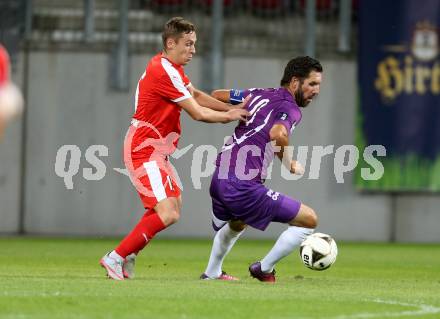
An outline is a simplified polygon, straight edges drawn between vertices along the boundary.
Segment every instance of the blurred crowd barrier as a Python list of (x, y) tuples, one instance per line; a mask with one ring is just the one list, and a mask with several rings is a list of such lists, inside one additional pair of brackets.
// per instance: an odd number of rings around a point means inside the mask
[[(22, 28), (26, 34), (27, 44), (33, 49), (81, 49), (85, 47), (90, 50), (110, 50), (121, 35), (121, 26), (126, 26), (127, 30), (126, 34), (129, 51), (134, 53), (139, 52), (157, 51), (161, 49), (161, 31), (164, 23), (172, 16), (182, 16), (196, 24), (198, 31), (198, 43), (197, 48), (199, 55), (209, 51), (212, 45), (212, 30), (220, 25), (213, 17), (214, 0), (86, 0), (82, 1), (68, 0), (31, 0), (13, 1), (3, 0), (2, 3), (10, 3), (12, 7), (21, 3)], [(260, 56), (283, 57), (306, 53), (306, 38), (310, 38), (310, 28), (313, 32), (314, 55), (320, 58), (354, 57), (356, 45), (356, 28), (358, 0), (223, 0), (222, 7), (223, 51), (226, 56)], [(126, 13), (121, 20), (121, 7), (126, 3)], [(346, 44), (341, 46), (341, 32), (345, 33)], [(341, 16), (345, 11), (345, 22), (341, 30)]]

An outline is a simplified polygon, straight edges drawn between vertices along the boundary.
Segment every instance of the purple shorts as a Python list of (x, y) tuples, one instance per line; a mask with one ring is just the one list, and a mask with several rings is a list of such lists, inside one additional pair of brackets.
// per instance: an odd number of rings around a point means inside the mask
[(283, 194), (273, 191), (257, 181), (242, 181), (233, 175), (226, 179), (218, 179), (218, 169), (211, 180), (210, 193), (212, 199), (213, 211), (213, 227), (216, 231), (224, 225), (228, 220), (240, 220), (246, 224), (263, 231), (272, 222), (287, 223), (296, 217), (301, 206), (301, 202)]

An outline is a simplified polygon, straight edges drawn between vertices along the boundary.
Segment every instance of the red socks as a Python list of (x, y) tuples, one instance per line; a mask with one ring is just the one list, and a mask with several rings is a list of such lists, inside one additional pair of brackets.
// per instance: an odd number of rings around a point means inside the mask
[(145, 247), (150, 240), (155, 236), (155, 234), (166, 228), (166, 227), (156, 212), (151, 213), (147, 211), (132, 231), (123, 239), (115, 250), (121, 257), (125, 258), (129, 255), (133, 253), (137, 254), (141, 250)]

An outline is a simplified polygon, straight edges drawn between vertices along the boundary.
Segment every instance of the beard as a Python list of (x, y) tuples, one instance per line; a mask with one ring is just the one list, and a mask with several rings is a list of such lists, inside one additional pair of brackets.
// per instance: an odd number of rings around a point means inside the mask
[(304, 99), (304, 93), (300, 87), (299, 87), (297, 91), (295, 93), (295, 100), (299, 107), (305, 107), (310, 103)]
[(295, 100), (298, 106), (303, 108), (308, 106), (308, 105), (312, 100), (314, 96), (314, 95), (309, 98), (310, 99), (305, 99), (304, 94), (304, 92), (302, 88), (304, 81), (305, 80), (300, 80), (298, 89), (297, 90), (294, 94)]

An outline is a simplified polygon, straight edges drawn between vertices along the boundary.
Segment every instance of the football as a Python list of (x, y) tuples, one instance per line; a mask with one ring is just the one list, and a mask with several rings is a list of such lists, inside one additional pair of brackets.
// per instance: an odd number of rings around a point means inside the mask
[(300, 255), (301, 259), (305, 266), (311, 269), (316, 270), (324, 270), (329, 268), (336, 260), (338, 252), (337, 246), (335, 241), (330, 235), (322, 233), (315, 233), (310, 235), (301, 243), (300, 248)]

